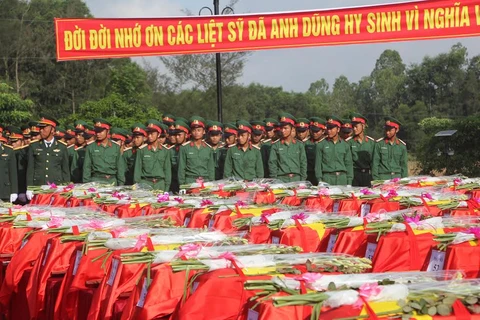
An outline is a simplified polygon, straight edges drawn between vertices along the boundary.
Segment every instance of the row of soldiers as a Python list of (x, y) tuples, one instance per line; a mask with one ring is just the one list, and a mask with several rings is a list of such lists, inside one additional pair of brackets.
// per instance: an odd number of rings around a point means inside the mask
[(58, 121), (51, 117), (44, 117), (39, 121), (22, 128), (0, 126), (0, 199), (23, 203), (32, 198), (32, 192), (26, 187), (45, 185), (49, 183), (62, 184), (70, 182), (78, 183), (99, 182), (117, 185), (146, 184), (157, 190), (178, 192), (181, 186), (201, 180), (209, 181), (232, 177), (245, 180), (268, 177), (290, 182), (308, 180), (314, 185), (323, 182), (335, 185), (369, 186), (372, 180), (383, 180), (408, 176), (406, 145), (396, 136), (402, 124), (392, 117), (386, 118), (384, 128), (385, 136), (377, 141), (366, 135), (367, 119), (360, 114), (352, 114), (347, 121), (331, 115), (325, 119), (317, 117), (296, 119), (292, 114), (282, 113), (278, 119), (268, 118), (261, 121), (239, 121), (224, 124), (193, 115), (189, 120), (166, 114), (161, 121), (149, 120), (144, 124), (135, 124), (130, 131), (114, 127), (104, 119), (95, 119), (91, 125), (85, 121), (76, 121), (74, 127), (60, 128)]

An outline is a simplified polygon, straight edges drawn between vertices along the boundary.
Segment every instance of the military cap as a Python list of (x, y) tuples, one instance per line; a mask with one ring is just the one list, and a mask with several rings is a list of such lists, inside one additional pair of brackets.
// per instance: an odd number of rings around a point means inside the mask
[(325, 123), (327, 122), (323, 119), (318, 117), (312, 117), (308, 120), (310, 120), (310, 130), (314, 132), (317, 132), (323, 129), (324, 131), (326, 128)]
[(19, 140), (24, 138), (22, 132), (21, 128), (14, 126), (9, 126), (6, 128), (4, 128), (10, 132), (9, 139), (13, 141)]
[(328, 116), (326, 119), (326, 127), (329, 128), (334, 127), (336, 126), (340, 128), (342, 126), (343, 122), (341, 119), (335, 116)]
[(213, 134), (221, 134), (223, 131), (223, 124), (217, 121), (210, 121), (208, 127), (208, 132), (212, 133)]
[(352, 129), (352, 124), (350, 120), (351, 119), (342, 119), (342, 124), (341, 128), (344, 129)]
[[(162, 132), (160, 134), (161, 137), (165, 137), (167, 133), (169, 130), (169, 126), (163, 123), (160, 123), (160, 127), (162, 130)], [(174, 128), (174, 126), (172, 123), (171, 127)]]
[(76, 134), (75, 132), (75, 128), (73, 126), (67, 125), (65, 128), (65, 137), (66, 139), (70, 139), (74, 138)]
[(38, 122), (38, 126), (40, 127), (44, 127), (49, 125), (53, 127), (57, 127), (59, 124), (57, 120), (52, 117), (43, 116)]
[(128, 133), (126, 133), (123, 129), (115, 127), (112, 127), (110, 130), (112, 140), (119, 140), (124, 141), (127, 139)]
[(159, 133), (161, 133), (163, 132), (162, 125), (163, 125), (162, 123), (158, 121), (153, 119), (148, 119), (146, 123), (146, 131), (155, 131)]
[(392, 117), (385, 117), (385, 127), (391, 127), (399, 129), (402, 125), (400, 121)]
[(172, 124), (176, 121), (176, 117), (171, 114), (164, 114), (162, 117), (163, 124), (164, 123), (168, 125), (171, 125)]
[(253, 134), (258, 135), (263, 134), (261, 133), (265, 132), (265, 124), (263, 121), (259, 121), (253, 120), (255, 121), (251, 121), (250, 124), (252, 126), (252, 130)]
[(29, 138), (31, 137), (31, 133), (30, 126), (28, 125), (22, 125), (21, 128), (23, 137), (25, 138)]
[(288, 113), (281, 113), (279, 117), (279, 121), (281, 126), (289, 124), (293, 126), (295, 126), (297, 121), (295, 117), (292, 115)]
[(237, 122), (238, 133), (242, 133), (246, 132), (251, 133), (252, 131), (252, 127), (248, 121), (240, 120)]
[(78, 120), (74, 122), (75, 130), (76, 133), (84, 132), (86, 130), (86, 126), (89, 124), (86, 121), (82, 120)]
[(59, 126), (57, 126), (56, 129), (54, 136), (60, 138), (61, 138), (65, 137), (65, 133), (66, 133), (64, 128)]
[(190, 131), (190, 128), (186, 121), (180, 120), (176, 120), (175, 123), (175, 132), (177, 133), (181, 132), (185, 132), (187, 135)]
[(228, 137), (228, 136), (233, 135), (237, 135), (238, 133), (238, 129), (236, 125), (232, 123), (226, 123), (224, 126), (224, 135)]
[(142, 124), (139, 123), (135, 124), (131, 127), (132, 135), (133, 136), (140, 135), (147, 136), (146, 129), (146, 127)]
[(112, 124), (108, 121), (102, 118), (96, 118), (93, 120), (94, 124), (94, 129), (96, 132), (100, 132), (104, 130), (109, 130), (112, 126)]
[(87, 123), (84, 127), (84, 131), (78, 133), (82, 133), (84, 138), (88, 139), (95, 135), (94, 127), (88, 124)]
[(307, 131), (309, 129), (310, 121), (309, 119), (304, 118), (301, 118), (297, 119), (296, 127), (297, 131), (302, 132)]
[(272, 118), (265, 118), (263, 122), (265, 123), (265, 129), (266, 131), (270, 131), (274, 129), (274, 128), (277, 124), (277, 120), (276, 120)]
[(368, 122), (367, 120), (364, 116), (359, 113), (351, 113), (350, 116), (350, 118), (352, 125), (358, 123), (368, 124), (366, 123)]
[(192, 129), (194, 128), (201, 127), (205, 128), (206, 124), (206, 123), (205, 119), (199, 116), (192, 116), (190, 119), (190, 128)]
[(186, 118), (180, 117), (178, 117), (177, 116), (176, 121), (183, 121), (184, 123), (188, 123), (189, 122)]
[(40, 128), (38, 126), (38, 122), (34, 121), (30, 121), (28, 124), (28, 125), (30, 128), (30, 132), (35, 134), (39, 134), (40, 130)]

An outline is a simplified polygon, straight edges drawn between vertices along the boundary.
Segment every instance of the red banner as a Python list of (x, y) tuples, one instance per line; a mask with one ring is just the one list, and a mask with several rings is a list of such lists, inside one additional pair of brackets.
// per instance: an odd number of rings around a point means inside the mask
[(57, 61), (103, 58), (225, 52), (316, 46), (323, 46), (448, 38), (476, 36), (480, 34), (480, 0), (465, 0), (461, 2), (446, 0), (431, 0), (405, 3), (329, 10), (307, 11), (265, 14), (185, 17), (142, 19), (55, 19), (57, 52)]

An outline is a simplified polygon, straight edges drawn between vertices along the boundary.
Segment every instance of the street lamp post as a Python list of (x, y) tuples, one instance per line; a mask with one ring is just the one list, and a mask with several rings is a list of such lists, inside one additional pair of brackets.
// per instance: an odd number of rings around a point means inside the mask
[[(222, 88), (221, 67), (222, 69), (221, 62), (221, 56), (220, 52), (215, 54), (216, 65), (216, 69), (217, 101), (217, 107), (218, 121), (223, 123), (222, 106)], [(233, 8), (226, 6), (220, 13), (220, 5), (219, 0), (213, 0), (214, 11), (213, 12), (214, 15), (233, 13)], [(199, 14), (200, 16), (203, 9), (208, 9), (212, 14), (212, 10), (208, 7), (204, 7), (200, 9)]]

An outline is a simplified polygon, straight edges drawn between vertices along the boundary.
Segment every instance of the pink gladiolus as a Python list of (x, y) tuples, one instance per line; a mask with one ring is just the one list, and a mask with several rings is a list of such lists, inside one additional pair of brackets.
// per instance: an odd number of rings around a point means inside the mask
[(117, 238), (124, 232), (128, 230), (128, 228), (124, 227), (120, 227), (113, 229), (109, 232), (112, 234), (113, 238)]
[(458, 178), (456, 178), (453, 180), (454, 184), (454, 185), (458, 185), (462, 183), (463, 182), (462, 179)]
[(411, 223), (418, 224), (418, 223), (421, 219), (421, 215), (419, 215), (415, 214), (415, 215), (411, 217), (404, 215), (403, 216), (405, 222), (407, 223)]
[(395, 189), (392, 189), (388, 190), (387, 198), (388, 197), (394, 197), (398, 196), (398, 194)]
[(244, 207), (248, 205), (243, 201), (240, 200), (236, 202), (235, 206), (242, 207)]
[(158, 194), (157, 201), (159, 203), (169, 201), (169, 193), (167, 192), (163, 193), (165, 194), (159, 195)]
[(186, 244), (182, 246), (181, 246), (179, 251), (175, 256), (175, 258), (180, 258), (184, 257), (188, 259), (197, 257), (201, 250), (201, 246), (200, 246), (196, 244)]
[(313, 283), (321, 278), (322, 278), (322, 274), (318, 273), (308, 273), (308, 272), (294, 278), (296, 280), (300, 281), (304, 281), (308, 284), (309, 284)]
[(220, 191), (222, 191), (225, 185), (223, 184), (218, 184), (218, 187)]
[(376, 296), (381, 293), (382, 290), (377, 283), (366, 283), (362, 285), (361, 285), (359, 289), (359, 294), (367, 299), (373, 296)]
[(231, 252), (227, 252), (229, 251), (225, 252), (219, 255), (218, 258), (222, 258), (230, 261), (235, 260), (236, 260), (236, 256)]
[(329, 196), (329, 190), (327, 188), (323, 188), (319, 190), (318, 193), (321, 196)]
[(400, 181), (402, 179), (398, 178), (394, 178), (390, 180), (391, 182), (396, 183)]
[(51, 217), (49, 222), (47, 224), (48, 227), (51, 228), (57, 228), (61, 226), (64, 218), (58, 217), (52, 216), (54, 217)]
[(96, 188), (90, 187), (92, 188), (88, 188), (87, 191), (90, 192), (95, 192), (98, 190)]
[(424, 198), (426, 198), (432, 201), (433, 200), (434, 200), (431, 194), (429, 193), (422, 193), (421, 197), (422, 196)]
[(48, 185), (50, 189), (57, 189), (57, 185), (56, 184), (52, 182), (53, 183), (47, 182), (47, 186)]
[(360, 192), (364, 195), (372, 195), (375, 193), (373, 192), (369, 189), (367, 188), (363, 188), (365, 189), (361, 189)]
[(136, 250), (140, 250), (146, 245), (148, 237), (148, 234), (143, 234), (139, 236), (136, 244), (135, 245), (134, 249)]
[(207, 199), (203, 199), (200, 204), (201, 206), (202, 207), (210, 205), (213, 205), (213, 202), (212, 201)]
[(306, 222), (304, 221), (309, 217), (303, 212), (296, 214), (291, 217), (294, 220), (301, 220), (302, 222)]
[(267, 213), (262, 213), (260, 219), (261, 222), (264, 223), (269, 223), (269, 219), (267, 218), (269, 217), (273, 214), (269, 212), (265, 212)]
[(471, 227), (464, 232), (467, 233), (475, 235), (476, 239), (479, 239), (480, 241), (480, 227)]
[(84, 225), (83, 226), (83, 227), (92, 229), (99, 230), (103, 229), (105, 226), (104, 221), (96, 219), (93, 219), (88, 223)]
[(183, 204), (184, 202), (184, 200), (183, 199), (179, 197), (175, 197), (174, 200), (178, 202), (180, 203), (178, 204)]

